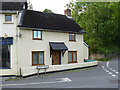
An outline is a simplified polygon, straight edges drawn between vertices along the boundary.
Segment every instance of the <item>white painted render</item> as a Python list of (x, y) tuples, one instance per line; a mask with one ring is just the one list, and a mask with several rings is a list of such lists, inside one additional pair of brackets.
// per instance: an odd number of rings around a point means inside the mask
[[(5, 22), (5, 14), (0, 14), (0, 20), (3, 20), (1, 21), (0, 22), (0, 24), (2, 28), (2, 30), (0, 30), (0, 37), (4, 37), (5, 32), (9, 37), (15, 37), (16, 33), (17, 23), (17, 15), (16, 14), (12, 14), (12, 22)], [(1, 31), (2, 31), (2, 32), (1, 33)]]
[[(54, 69), (52, 69), (54, 65), (52, 65), (52, 57), (50, 57), (50, 49), (49, 42), (64, 42), (65, 44), (68, 48), (68, 49), (69, 50), (65, 52), (64, 56), (63, 58), (61, 54), (61, 65), (69, 65), (70, 68), (70, 65), (68, 64), (68, 51), (75, 51), (77, 51), (77, 61), (78, 63), (84, 63), (84, 59), (88, 59), (88, 49), (83, 43), (83, 35), (81, 34), (76, 34), (76, 42), (73, 42), (69, 41), (69, 33), (57, 32), (53, 31), (55, 32), (47, 31), (42, 31), (42, 40), (32, 40), (33, 36), (32, 35), (33, 31), (31, 30), (21, 29), (20, 31), (22, 36), (23, 37), (19, 38), (18, 45), (18, 56), (19, 68), (23, 69), (22, 70), (22, 73), (24, 76), (24, 72), (28, 71), (30, 73), (25, 74), (25, 75), (30, 74), (34, 74), (36, 71), (37, 73), (36, 66), (32, 66), (32, 51), (45, 51), (44, 53), (44, 57), (45, 65), (47, 65), (53, 66), (52, 68), (49, 68), (48, 72), (49, 71), (53, 71), (51, 70), (55, 71), (56, 66), (57, 67), (59, 67), (59, 65), (55, 65)], [(81, 65), (80, 67), (85, 66), (82, 64)], [(66, 68), (64, 67), (63, 67), (64, 70)], [(77, 65), (73, 66), (76, 67), (76, 66)], [(62, 70), (62, 67), (60, 67), (61, 68)], [(73, 68), (72, 66), (71, 68)]]
[[(83, 35), (81, 34), (76, 34), (76, 42), (69, 41), (69, 33), (63, 32), (51, 31), (47, 31), (43, 30), (42, 33), (42, 40), (35, 40), (31, 39), (33, 38), (32, 34), (32, 30), (28, 29), (23, 29), (17, 28), (17, 18), (18, 18), (17, 14), (12, 14), (13, 20), (13, 22), (11, 23), (5, 23), (4, 20), (4, 15), (6, 14), (0, 14), (0, 20), (3, 20), (1, 21), (0, 22), (0, 27), (3, 27), (1, 28), (0, 29), (0, 37), (4, 37), (4, 33), (5, 33), (9, 36), (7, 37), (13, 37), (13, 45), (11, 45), (11, 69), (0, 69), (0, 73), (2, 70), (2, 74), (0, 75), (20, 75), (20, 67), (21, 69), (22, 75), (24, 76), (32, 74), (35, 74), (37, 71), (36, 66), (32, 66), (32, 51), (45, 51), (44, 54), (44, 59), (45, 65), (49, 65), (50, 68), (47, 71), (47, 72), (52, 71), (61, 70), (79, 67), (85, 67), (95, 65), (97, 65), (97, 62), (88, 63), (84, 63), (84, 59), (88, 59), (88, 55), (89, 55), (88, 51), (88, 47), (86, 47), (83, 43)], [(65, 53), (63, 58), (61, 54), (61, 65), (52, 65), (52, 57), (50, 57), (50, 49), (49, 42), (64, 42), (68, 49)], [(77, 63), (73, 64), (68, 64), (68, 52), (69, 51), (77, 51)], [(16, 34), (17, 36), (19, 32), (20, 32), (22, 36), (21, 37), (17, 37)]]
[(12, 22), (7, 23), (9, 22), (5, 22), (5, 14), (0, 13), (0, 21), (1, 19), (0, 24), (0, 28), (1, 26), (0, 31), (0, 37), (4, 37), (4, 36), (6, 32), (7, 37), (13, 37), (13, 45), (10, 46), (11, 53), (10, 60), (11, 67), (10, 68), (12, 69), (0, 69), (0, 71), (2, 71), (1, 75), (17, 75), (17, 59), (18, 61), (17, 56), (17, 39), (16, 35), (17, 31), (17, 14), (12, 14)]

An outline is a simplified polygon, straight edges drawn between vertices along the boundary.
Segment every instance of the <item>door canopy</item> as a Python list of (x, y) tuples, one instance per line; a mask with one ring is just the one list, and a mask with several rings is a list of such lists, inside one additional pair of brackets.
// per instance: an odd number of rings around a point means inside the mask
[(62, 56), (64, 56), (65, 51), (68, 50), (67, 46), (63, 43), (65, 42), (49, 42), (50, 48), (50, 58), (53, 51), (62, 51)]

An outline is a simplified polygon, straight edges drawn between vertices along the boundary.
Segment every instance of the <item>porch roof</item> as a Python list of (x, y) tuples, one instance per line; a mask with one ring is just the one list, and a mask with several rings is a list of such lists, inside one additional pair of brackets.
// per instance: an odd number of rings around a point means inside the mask
[(54, 50), (60, 51), (63, 50), (68, 50), (67, 46), (63, 43), (65, 42), (49, 42), (51, 49)]

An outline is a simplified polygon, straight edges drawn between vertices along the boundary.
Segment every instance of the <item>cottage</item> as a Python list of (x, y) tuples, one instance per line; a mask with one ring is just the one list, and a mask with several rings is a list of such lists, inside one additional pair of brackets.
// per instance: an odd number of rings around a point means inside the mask
[[(1, 56), (0, 62), (1, 66), (0, 71), (2, 71), (2, 75), (14, 75), (18, 76), (20, 75), (25, 76), (38, 73), (36, 67), (42, 65), (48, 65), (49, 67), (47, 70), (47, 72), (63, 70), (75, 68), (86, 67), (90, 66), (97, 65), (97, 62), (92, 62), (86, 63), (85, 64), (84, 59), (88, 59), (89, 55), (89, 53), (88, 46), (84, 43), (83, 38), (83, 34), (87, 33), (71, 18), (64, 15), (56, 14), (52, 13), (48, 13), (31, 10), (28, 9), (28, 6), (26, 2), (22, 3), (21, 2), (17, 2), (18, 5), (19, 3), (21, 8), (16, 9), (14, 6), (14, 9), (10, 10), (2, 9), (2, 11), (5, 11), (0, 13), (0, 24), (1, 28), (2, 27), (0, 31), (0, 48), (2, 52), (0, 52), (0, 58)], [(40, 73), (45, 72), (42, 69)]]

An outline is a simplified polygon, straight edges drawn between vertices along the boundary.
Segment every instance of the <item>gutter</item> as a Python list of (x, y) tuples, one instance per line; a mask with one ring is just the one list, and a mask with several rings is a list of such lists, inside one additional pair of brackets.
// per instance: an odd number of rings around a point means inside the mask
[(0, 13), (5, 14), (9, 14), (7, 13), (12, 14), (16, 14), (18, 12), (22, 12), (18, 10), (14, 11), (10, 10), (0, 10)]
[(90, 48), (90, 46), (86, 43), (83, 41), (83, 43), (86, 47)]
[(35, 28), (23, 27), (19, 25), (17, 27), (21, 28), (22, 29), (32, 29), (39, 30), (50, 31), (54, 31), (65, 32), (69, 32), (78, 33), (85, 34), (83, 33), (79, 31), (79, 32), (67, 31), (63, 31), (50, 29), (45, 29)]

